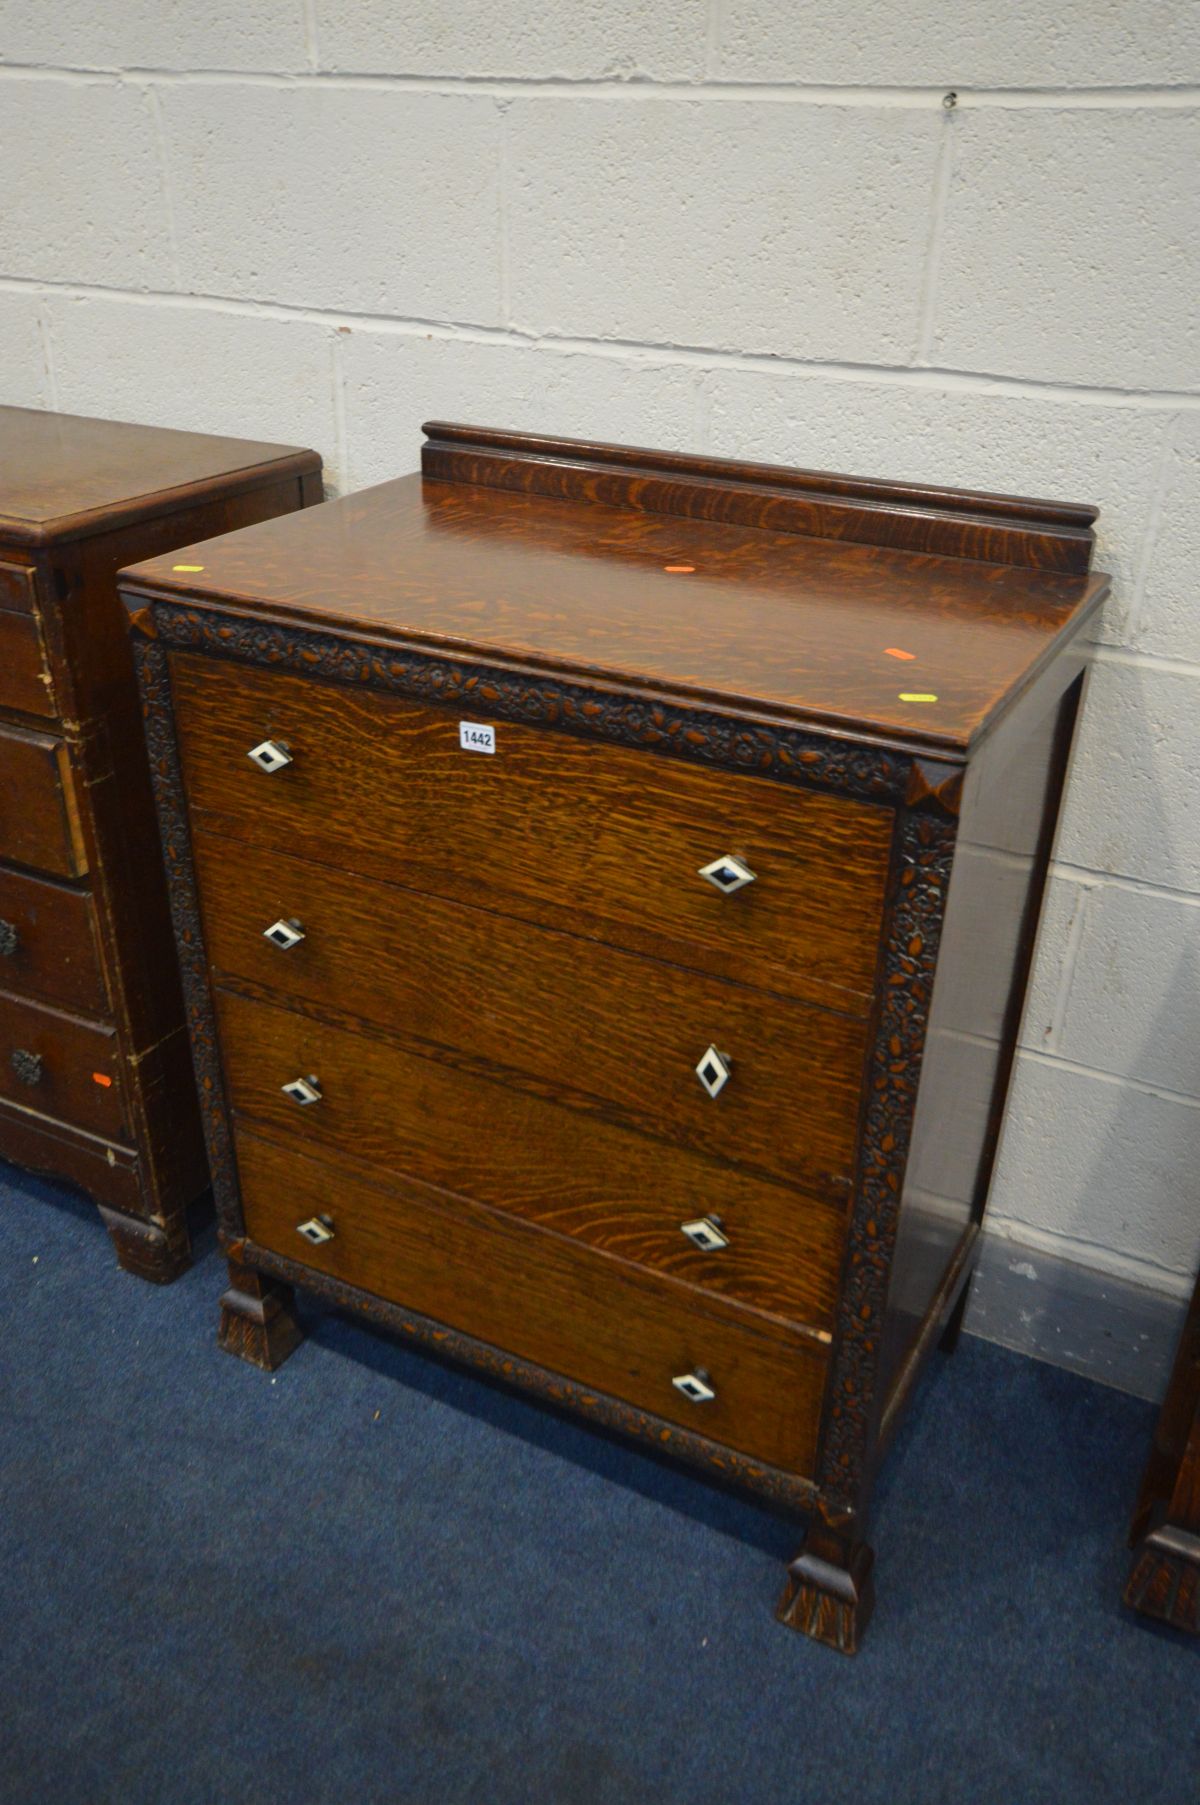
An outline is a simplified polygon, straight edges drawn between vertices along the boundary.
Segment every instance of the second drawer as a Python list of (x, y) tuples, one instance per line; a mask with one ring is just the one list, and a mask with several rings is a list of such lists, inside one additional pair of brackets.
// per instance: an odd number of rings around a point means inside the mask
[(0, 706), (40, 717), (55, 717), (57, 710), (37, 615), (0, 607)]
[[(844, 1236), (844, 1207), (747, 1177), (682, 1149), (667, 1146), (460, 1068), (417, 1056), (381, 1038), (218, 990), (217, 999), (226, 1075), (234, 1112), (280, 1136), (309, 1143), (315, 1153), (342, 1154), (504, 1210), (632, 1261), (823, 1332), (832, 1328)], [(685, 1225), (715, 1217), (726, 1246), (707, 1252), (685, 1233)], [(319, 1100), (300, 1104), (281, 1088), (300, 1077), (319, 1093)]]
[(112, 1141), (128, 1138), (123, 1107), (115, 1030), (49, 1009), (0, 991), (0, 1097)]
[(0, 724), (0, 857), (68, 878), (84, 874), (87, 865), (66, 744), (61, 738)]

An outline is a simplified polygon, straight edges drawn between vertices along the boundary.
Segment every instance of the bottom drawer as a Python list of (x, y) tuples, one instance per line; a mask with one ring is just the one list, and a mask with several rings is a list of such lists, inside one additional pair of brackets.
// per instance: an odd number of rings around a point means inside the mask
[(93, 1199), (131, 1216), (147, 1216), (152, 1206), (143, 1192), (138, 1159), (135, 1152), (61, 1123), (0, 1102), (0, 1160), (77, 1185)]
[(126, 1139), (115, 1030), (49, 1009), (0, 991), (0, 1098), (108, 1139)]
[[(342, 1165), (332, 1166), (242, 1132), (236, 1140), (245, 1229), (251, 1241), (306, 1265), (788, 1472), (809, 1476), (813, 1470), (826, 1367), (824, 1352), (677, 1282), (628, 1267), (624, 1263), (458, 1198), (387, 1175), (388, 1190)], [(716, 1396), (693, 1404), (671, 1381), (701, 1368)], [(313, 1247), (296, 1232), (301, 1222), (327, 1214), (333, 1225), (333, 1238)]]

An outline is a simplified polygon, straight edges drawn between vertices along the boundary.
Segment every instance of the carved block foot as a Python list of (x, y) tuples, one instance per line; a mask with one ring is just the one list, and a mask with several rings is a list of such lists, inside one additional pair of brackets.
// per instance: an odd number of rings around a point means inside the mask
[(775, 1613), (781, 1623), (846, 1654), (855, 1654), (874, 1605), (873, 1552), (865, 1542), (852, 1542), (819, 1524), (812, 1525), (797, 1556), (789, 1566), (787, 1583)]
[(1132, 1608), (1182, 1630), (1200, 1633), (1200, 1537), (1165, 1524), (1149, 1534), (1138, 1552), (1124, 1594), (1124, 1602)]
[(158, 1226), (100, 1205), (99, 1211), (115, 1247), (119, 1264), (123, 1270), (152, 1283), (169, 1284), (191, 1265), (191, 1251), (186, 1228), (181, 1223), (171, 1235)]
[(218, 1344), (226, 1351), (266, 1371), (274, 1371), (286, 1360), (303, 1338), (303, 1331), (294, 1313), (294, 1295), (292, 1288), (230, 1260), (229, 1265), (230, 1286), (222, 1296)]

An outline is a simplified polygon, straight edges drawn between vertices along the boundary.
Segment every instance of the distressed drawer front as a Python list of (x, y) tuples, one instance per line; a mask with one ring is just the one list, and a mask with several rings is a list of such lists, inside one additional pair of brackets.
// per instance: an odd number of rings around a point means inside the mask
[(53, 1011), (6, 993), (0, 993), (0, 1097), (87, 1132), (116, 1140), (127, 1138), (121, 1091), (115, 1030)]
[(35, 578), (33, 570), (27, 567), (0, 560), (0, 609), (32, 612), (35, 605)]
[[(388, 1040), (219, 991), (218, 1012), (227, 1083), (235, 1114), (326, 1158), (345, 1155), (507, 1211), (597, 1248), (823, 1333), (832, 1327), (844, 1237), (843, 1208), (732, 1171), (689, 1152), (660, 1144), (469, 1071), (415, 1056)], [(717, 1252), (702, 1252), (683, 1234), (682, 1225), (711, 1214), (719, 1215), (729, 1246)], [(307, 1105), (295, 1102), (281, 1087), (298, 1077), (315, 1079), (321, 1100)]]
[[(219, 972), (393, 1029), (421, 1049), (424, 1041), (470, 1056), (592, 1114), (841, 1197), (849, 1190), (866, 1028), (862, 1019), (816, 1009), (598, 944), (203, 833), (195, 841), (208, 955)], [(734, 1075), (716, 1100), (706, 1095), (693, 1069), (711, 1043), (731, 1057)], [(263, 936), (278, 921), (298, 923), (304, 938), (284, 950)]]
[(38, 620), (35, 614), (19, 613), (0, 607), (0, 706), (37, 716), (55, 718), (57, 711)]
[(6, 725), (0, 727), (0, 857), (54, 874), (71, 877), (80, 875), (87, 869), (66, 746), (60, 739)]
[[(741, 1315), (667, 1279), (635, 1270), (523, 1223), (389, 1176), (385, 1190), (343, 1167), (299, 1155), (242, 1131), (236, 1141), (247, 1234), (252, 1241), (359, 1288), (775, 1466), (809, 1477), (812, 1471), (826, 1366), (825, 1353), (757, 1318)], [(717, 1394), (711, 1402), (692, 1404), (673, 1386), (672, 1379), (701, 1368)], [(297, 1224), (328, 1211), (333, 1219), (334, 1237), (315, 1248), (297, 1234)]]
[[(176, 653), (172, 673), (190, 803), (216, 831), (553, 927), (569, 924), (573, 932), (739, 981), (862, 1012), (873, 987), (892, 821), (885, 808), (833, 799), (788, 784), (721, 772), (546, 730), (496, 723), (496, 753), (484, 756), (459, 747), (459, 715), (391, 697)], [(731, 853), (746, 861), (756, 881), (726, 896), (698, 875), (699, 868)], [(266, 739), (286, 742), (293, 761), (270, 776), (257, 769), (246, 754)]]
[(87, 1014), (105, 1014), (109, 1004), (100, 961), (94, 906), (89, 894), (0, 866), (0, 987)]

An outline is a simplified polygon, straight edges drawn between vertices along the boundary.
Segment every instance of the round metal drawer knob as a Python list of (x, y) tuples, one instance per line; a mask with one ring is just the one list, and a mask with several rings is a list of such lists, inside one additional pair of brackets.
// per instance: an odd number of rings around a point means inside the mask
[(39, 1082), (43, 1074), (43, 1061), (40, 1055), (25, 1049), (18, 1048), (14, 1050), (11, 1056), (11, 1065), (17, 1079), (24, 1084), (32, 1086)]

